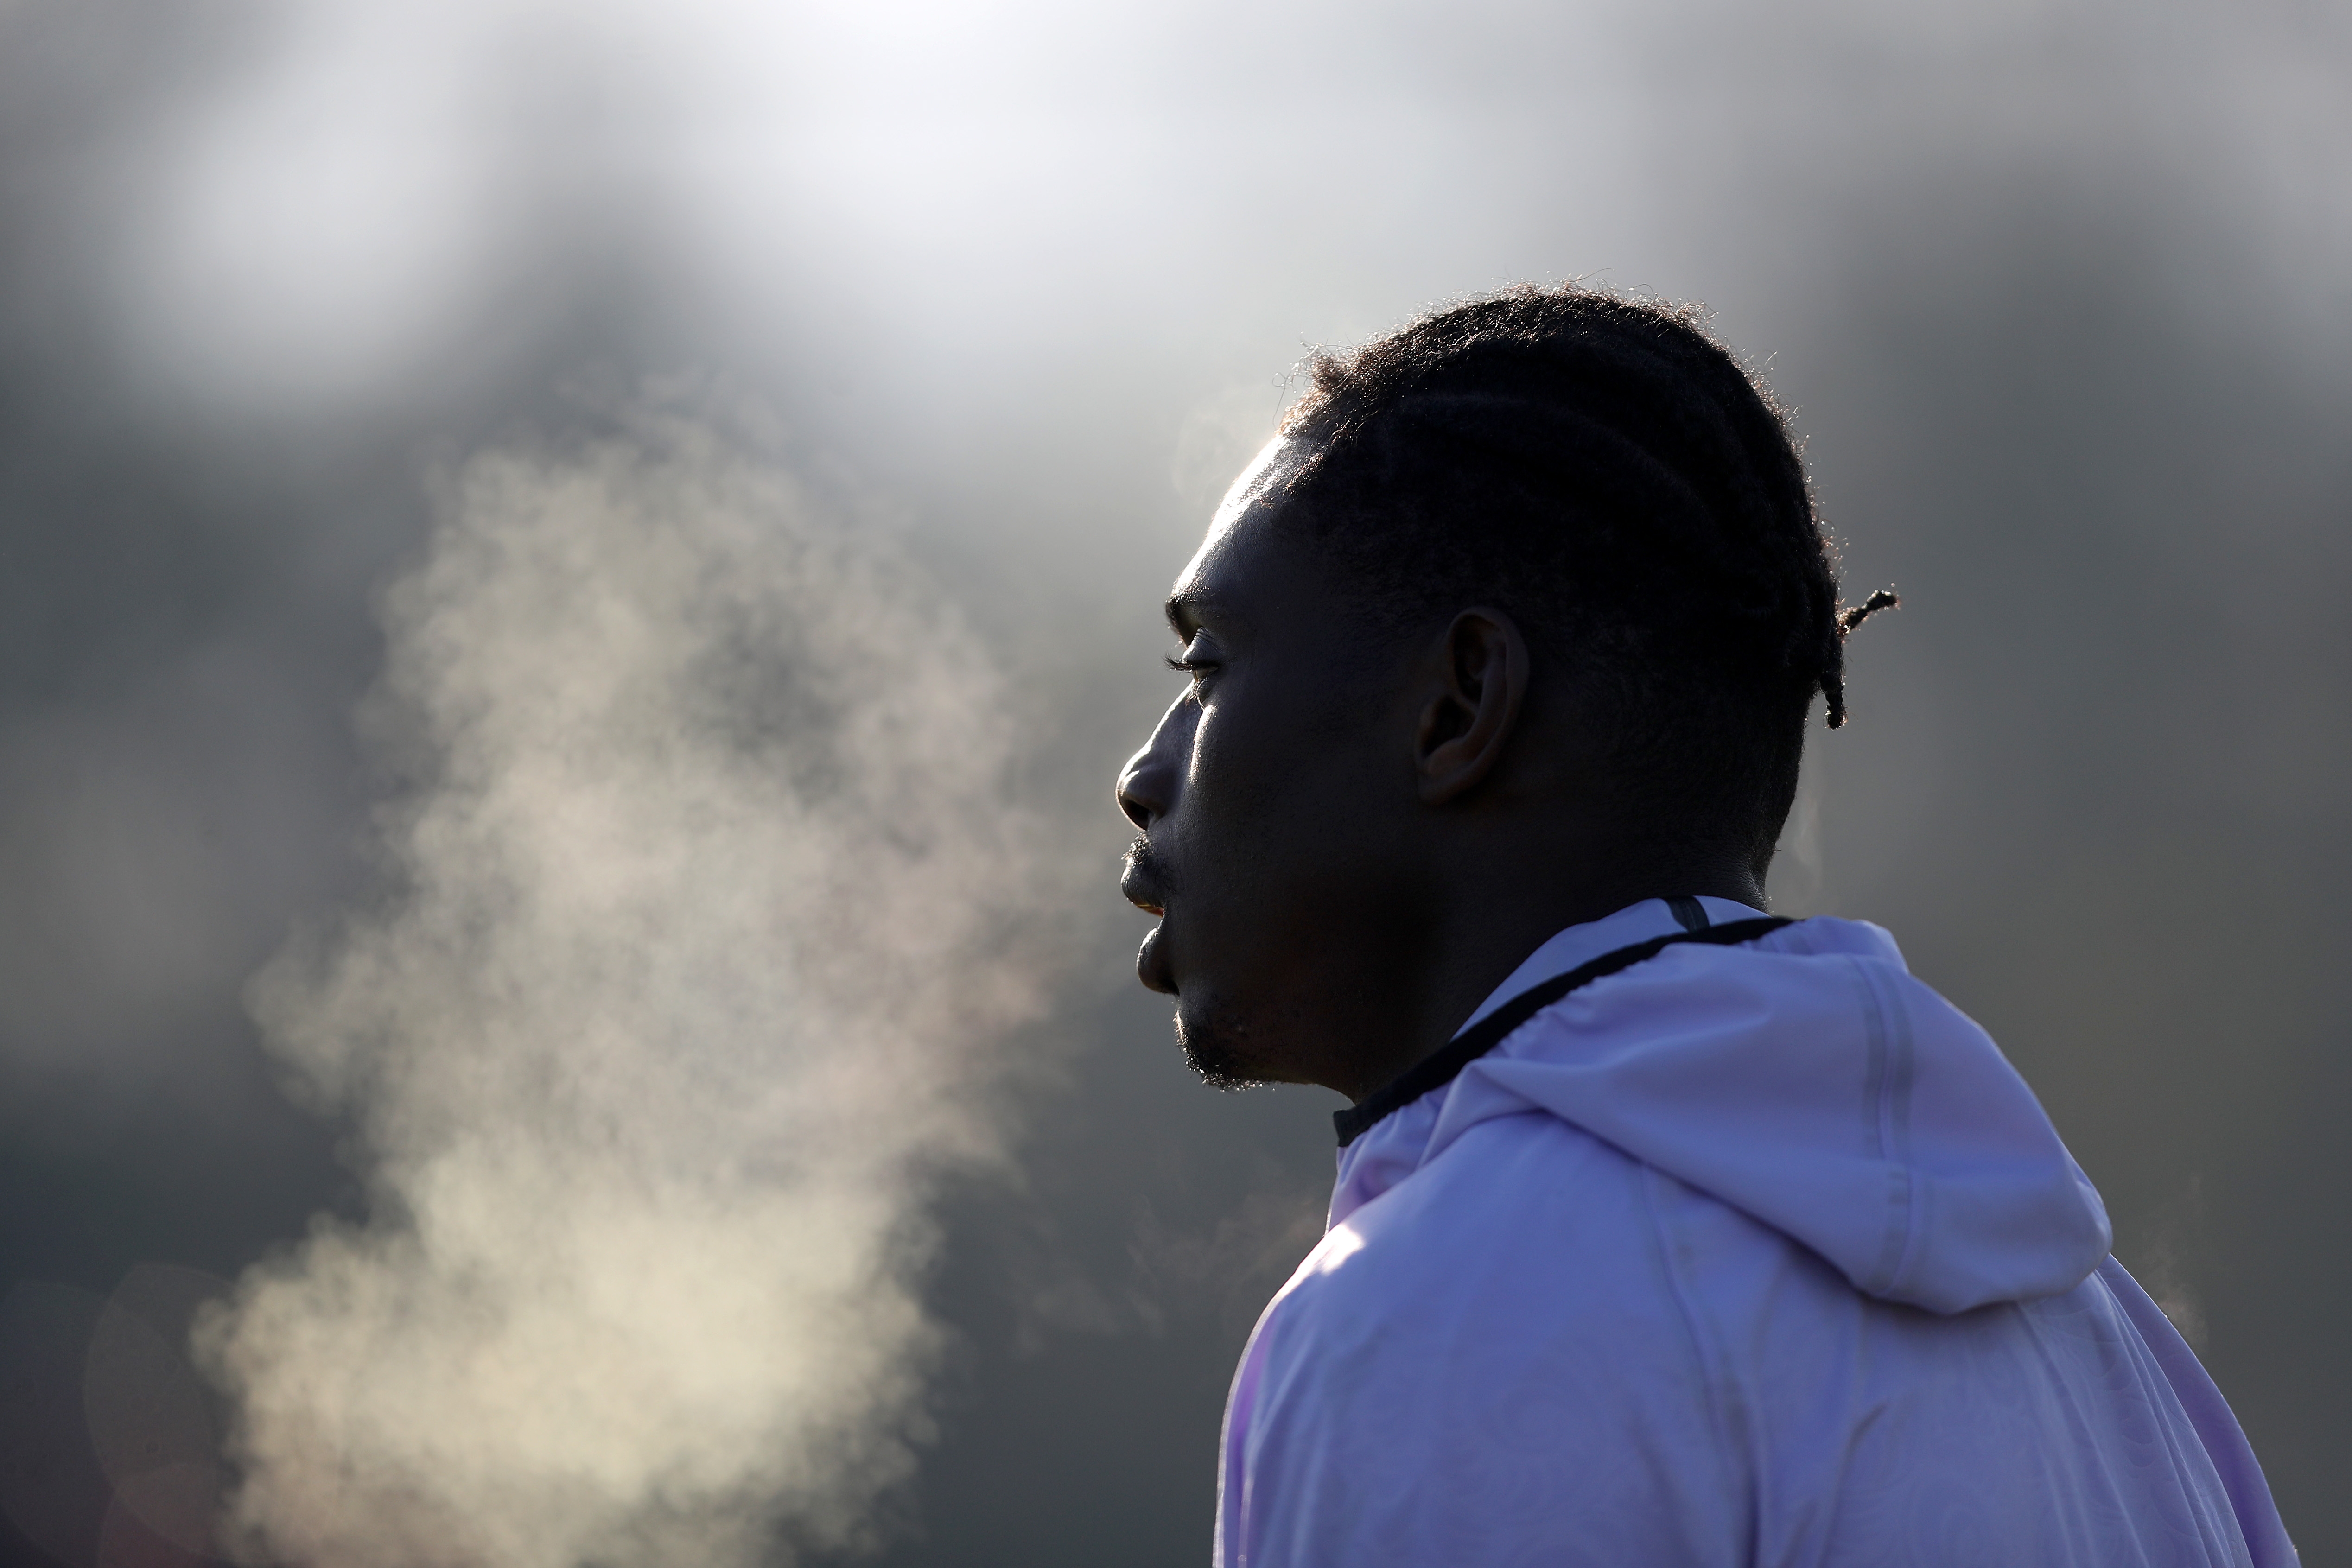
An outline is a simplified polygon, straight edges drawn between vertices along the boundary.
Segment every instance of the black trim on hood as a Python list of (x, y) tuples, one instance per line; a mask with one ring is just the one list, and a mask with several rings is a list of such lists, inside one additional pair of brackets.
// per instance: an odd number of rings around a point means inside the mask
[(1687, 943), (1729, 946), (1747, 942), (1794, 923), (1789, 917), (1760, 917), (1664, 935), (1609, 953), (1523, 991), (1358, 1103), (1332, 1113), (1339, 1146), (1344, 1148), (1386, 1116), (1452, 1081), (1468, 1064), (1496, 1046), (1540, 1010), (1584, 985), (1648, 959), (1671, 946)]

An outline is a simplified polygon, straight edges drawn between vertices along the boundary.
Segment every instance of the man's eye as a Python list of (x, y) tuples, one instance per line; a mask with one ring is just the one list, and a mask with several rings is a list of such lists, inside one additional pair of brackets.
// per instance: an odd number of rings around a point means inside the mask
[(1219, 667), (1218, 661), (1205, 655), (1197, 641), (1180, 651), (1163, 657), (1168, 668), (1191, 675), (1196, 692), (1204, 686), (1209, 677)]

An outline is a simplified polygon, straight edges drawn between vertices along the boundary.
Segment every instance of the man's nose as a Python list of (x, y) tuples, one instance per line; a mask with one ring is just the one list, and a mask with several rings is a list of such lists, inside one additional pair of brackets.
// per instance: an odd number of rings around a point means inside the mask
[(1128, 760), (1118, 779), (1114, 791), (1120, 812), (1139, 831), (1145, 831), (1174, 808), (1183, 775), (1183, 755), (1197, 711), (1188, 697), (1180, 697), (1162, 717), (1149, 743)]
[(1155, 820), (1165, 815), (1170, 807), (1169, 791), (1160, 786), (1169, 771), (1154, 765), (1153, 746), (1148, 745), (1129, 759), (1118, 778), (1114, 790), (1120, 812), (1139, 831), (1148, 831)]

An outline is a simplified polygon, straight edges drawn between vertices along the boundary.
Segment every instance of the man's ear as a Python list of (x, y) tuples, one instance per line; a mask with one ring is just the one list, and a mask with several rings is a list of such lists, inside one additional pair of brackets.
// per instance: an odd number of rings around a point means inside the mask
[(1414, 755), (1420, 798), (1425, 805), (1444, 805), (1474, 789), (1494, 769), (1517, 723), (1528, 683), (1530, 662), (1525, 639), (1510, 616), (1498, 610), (1480, 606), (1459, 612), (1432, 652), (1428, 694), (1418, 718)]

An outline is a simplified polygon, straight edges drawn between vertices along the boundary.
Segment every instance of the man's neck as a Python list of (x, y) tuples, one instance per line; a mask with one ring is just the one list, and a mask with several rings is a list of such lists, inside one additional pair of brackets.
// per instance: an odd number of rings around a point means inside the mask
[(1716, 864), (1587, 882), (1578, 888), (1547, 884), (1522, 876), (1486, 883), (1472, 878), (1452, 890), (1425, 930), (1424, 945), (1411, 981), (1376, 986), (1401, 1003), (1379, 1035), (1359, 1037), (1356, 1049), (1324, 1082), (1358, 1103), (1445, 1044), (1485, 999), (1537, 948), (1566, 927), (1599, 920), (1647, 899), (1685, 895), (1721, 897), (1759, 909), (1765, 907), (1762, 888), (1746, 867)]

